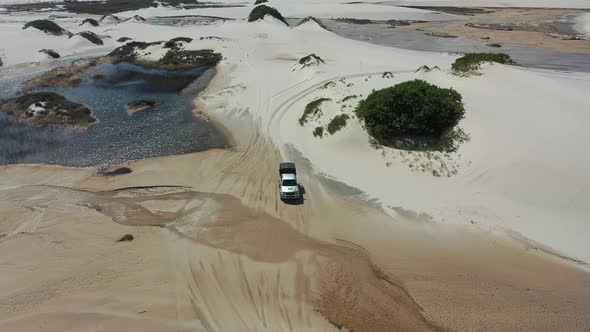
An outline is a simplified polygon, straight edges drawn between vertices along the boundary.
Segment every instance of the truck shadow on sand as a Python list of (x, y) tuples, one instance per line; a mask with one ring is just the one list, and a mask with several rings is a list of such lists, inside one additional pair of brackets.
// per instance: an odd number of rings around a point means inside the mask
[(295, 199), (285, 199), (281, 198), (281, 200), (284, 204), (291, 205), (303, 205), (305, 200), (305, 197), (304, 197), (306, 193), (305, 188), (303, 185), (299, 184), (299, 190), (300, 194), (299, 198)]

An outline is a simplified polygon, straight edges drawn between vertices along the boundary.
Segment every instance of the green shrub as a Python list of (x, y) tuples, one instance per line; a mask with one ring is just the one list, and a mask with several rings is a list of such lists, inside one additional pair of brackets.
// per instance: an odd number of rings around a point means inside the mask
[(258, 5), (253, 9), (249, 15), (248, 21), (253, 22), (264, 18), (264, 16), (269, 15), (277, 19), (282, 22), (286, 25), (288, 26), (289, 25), (285, 19), (280, 13), (279, 11), (272, 7), (271, 7), (264, 5)]
[(461, 76), (466, 76), (476, 74), (480, 67), (483, 62), (495, 62), (503, 64), (509, 64), (513, 63), (509, 55), (502, 53), (468, 53), (463, 56), (457, 59), (452, 65), (452, 70), (454, 74)]
[(136, 50), (143, 50), (150, 46), (155, 45), (161, 44), (163, 42), (144, 42), (132, 41), (113, 50), (108, 56), (121, 57), (129, 57), (133, 58), (133, 57), (137, 56)]
[(461, 95), (453, 89), (444, 89), (420, 80), (413, 80), (390, 87), (372, 92), (366, 99), (360, 102), (355, 111), (358, 117), (363, 123), (369, 134), (381, 144), (402, 148), (414, 149), (418, 148), (435, 149), (440, 148), (439, 144), (444, 135), (450, 132), (464, 116), (464, 109)]
[(47, 54), (49, 56), (54, 59), (60, 58), (60, 56), (55, 50), (51, 49), (42, 49), (38, 52)]
[(214, 51), (209, 49), (199, 50), (185, 50), (171, 49), (158, 62), (163, 65), (180, 66), (192, 67), (203, 66), (213, 66), (217, 64), (222, 58), (221, 54), (213, 52)]
[(320, 126), (321, 127), (316, 127), (313, 131), (313, 136), (316, 137), (320, 137), (320, 138), (322, 137), (324, 132), (324, 128)]
[(340, 17), (342, 18), (336, 18), (335, 21), (353, 24), (359, 24), (363, 25), (365, 24), (369, 24), (373, 23), (373, 21), (369, 19), (365, 19), (349, 18), (344, 18)]
[(324, 89), (332, 88), (336, 86), (336, 83), (332, 81), (330, 81), (325, 83), (319, 88), (323, 90)]
[(326, 101), (330, 101), (332, 99), (326, 98), (319, 98), (307, 104), (304, 110), (304, 112), (298, 121), (301, 126), (305, 125), (309, 120), (309, 117), (313, 117), (317, 119), (318, 118), (323, 114), (320, 107), (322, 103)]
[(123, 43), (128, 41), (132, 40), (132, 38), (126, 37), (122, 37), (118, 39), (117, 38), (117, 42)]
[(59, 25), (52, 21), (46, 20), (35, 20), (25, 24), (23, 28), (24, 29), (31, 27), (35, 28), (44, 32), (56, 35), (60, 35), (67, 34), (67, 31), (60, 27)]
[(177, 43), (182, 42), (188, 43), (192, 42), (193, 39), (189, 37), (177, 37), (165, 42), (163, 48), (176, 48), (180, 45)]
[(346, 114), (341, 114), (336, 116), (329, 122), (327, 126), (327, 130), (331, 135), (335, 133), (341, 129), (342, 128), (346, 126), (346, 123), (349, 118), (350, 117)]
[(95, 27), (97, 27), (99, 25), (98, 21), (97, 21), (94, 19), (90, 18), (86, 18), (85, 21), (84, 19), (80, 25), (85, 25), (83, 24), (88, 23)]
[(343, 103), (348, 101), (349, 100), (357, 98), (357, 95), (351, 95), (344, 97), (342, 100)]
[(267, 0), (256, 0), (254, 4), (254, 5), (263, 4), (261, 3), (266, 3), (269, 1)]
[(92, 43), (96, 45), (103, 45), (103, 41), (102, 40), (99, 36), (94, 33), (90, 31), (85, 31), (77, 34), (86, 39)]
[(3, 62), (1, 56), (0, 58), (0, 67), (4, 66), (3, 65)]

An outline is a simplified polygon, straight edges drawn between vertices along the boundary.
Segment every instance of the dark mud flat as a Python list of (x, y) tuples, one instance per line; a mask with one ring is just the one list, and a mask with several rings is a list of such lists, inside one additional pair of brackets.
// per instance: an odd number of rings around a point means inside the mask
[[(228, 143), (222, 131), (213, 123), (192, 116), (193, 100), (197, 93), (205, 88), (214, 74), (213, 67), (202, 67), (184, 70), (149, 69), (126, 62), (114, 64), (108, 62), (100, 65), (86, 74), (79, 86), (71, 88), (41, 89), (58, 93), (73, 101), (86, 105), (98, 121), (86, 130), (77, 130), (70, 126), (40, 126), (32, 125), (0, 112), (0, 163), (42, 163), (81, 167), (96, 166), (105, 169), (113, 165), (132, 160), (180, 154), (226, 147)], [(126, 110), (126, 104), (143, 99), (155, 100), (158, 104), (151, 109), (129, 115)], [(3, 81), (0, 86), (11, 86), (15, 82)], [(15, 95), (4, 95), (0, 92), (1, 100)]]

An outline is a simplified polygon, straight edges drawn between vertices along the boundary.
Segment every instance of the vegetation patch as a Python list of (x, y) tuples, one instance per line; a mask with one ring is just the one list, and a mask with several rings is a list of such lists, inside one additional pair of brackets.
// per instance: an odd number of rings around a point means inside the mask
[(326, 30), (329, 30), (323, 23), (322, 21), (314, 17), (310, 16), (300, 21), (297, 25), (298, 26), (299, 26), (305, 23), (312, 21), (316, 23), (322, 28)]
[(69, 35), (70, 33), (64, 29), (54, 22), (49, 20), (35, 20), (25, 24), (23, 28), (24, 29), (31, 27), (50, 34), (57, 35)]
[(87, 23), (95, 27), (99, 26), (99, 22), (94, 19), (90, 18), (86, 18), (85, 21), (84, 19), (80, 25), (83, 25)]
[(279, 11), (272, 7), (271, 7), (264, 5), (258, 5), (253, 9), (249, 15), (248, 21), (251, 22), (257, 21), (262, 19), (267, 15), (269, 15), (284, 23), (285, 25), (289, 26), (289, 25), (285, 19), (280, 13)]
[(387, 23), (388, 24), (392, 27), (404, 26), (408, 26), (412, 24), (419, 23), (423, 23), (427, 21), (415, 20), (388, 20)]
[(130, 58), (134, 58), (138, 55), (137, 51), (146, 49), (149, 46), (161, 44), (163, 42), (145, 42), (133, 41), (128, 43), (113, 50), (113, 51), (107, 55), (113, 57)]
[(354, 99), (358, 98), (357, 95), (351, 95), (344, 97), (342, 100), (343, 103), (348, 101)]
[(182, 46), (182, 43), (188, 43), (192, 42), (193, 39), (189, 37), (176, 37), (164, 43), (164, 48), (178, 48)]
[(316, 127), (313, 131), (313, 135), (314, 137), (318, 137), (322, 138), (323, 137), (324, 129), (323, 127), (319, 126), (320, 127)]
[(198, 39), (203, 40), (224, 40), (223, 38), (215, 36), (203, 36), (205, 37), (201, 37)]
[(324, 89), (332, 88), (336, 86), (336, 83), (332, 81), (328, 82), (327, 82), (323, 84), (323, 85), (319, 88), (323, 90)]
[(21, 96), (10, 100), (0, 106), (1, 110), (32, 123), (39, 124), (70, 124), (85, 127), (95, 122), (88, 108), (80, 104), (70, 101), (62, 96), (52, 92), (38, 92)]
[(430, 150), (451, 151), (455, 149), (461, 137), (466, 139), (464, 134), (453, 138), (454, 128), (463, 117), (465, 112), (460, 94), (456, 90), (440, 88), (421, 80), (413, 80), (390, 87), (372, 92), (366, 99), (360, 102), (355, 111), (358, 117), (363, 123), (369, 134), (380, 144), (400, 149), (415, 150)]
[(50, 57), (54, 59), (60, 58), (60, 56), (55, 50), (51, 49), (42, 49), (38, 52), (43, 53), (47, 54)]
[(320, 57), (314, 54), (311, 54), (299, 59), (299, 64), (303, 65), (302, 66), (301, 68), (320, 65), (321, 64), (325, 64), (324, 60)]
[(256, 5), (264, 3), (266, 3), (269, 1), (267, 0), (256, 0), (254, 4)]
[(373, 23), (373, 21), (369, 19), (365, 19), (349, 18), (336, 18), (335, 21), (340, 22), (355, 24), (369, 24)]
[(106, 14), (101, 17), (99, 21), (101, 22), (114, 23), (118, 23), (122, 20), (120, 18), (114, 15), (110, 14)]
[(118, 39), (117, 38), (117, 42), (123, 43), (128, 41), (132, 40), (132, 38), (126, 37), (122, 37)]
[(346, 123), (349, 118), (350, 117), (346, 114), (341, 114), (336, 116), (328, 123), (327, 127), (327, 131), (332, 135), (341, 129), (346, 126)]
[(318, 119), (323, 113), (321, 109), (321, 104), (326, 101), (330, 101), (332, 99), (326, 98), (319, 98), (307, 104), (302, 115), (298, 120), (300, 125), (303, 126), (308, 122), (310, 118)]
[(201, 50), (184, 50), (172, 49), (166, 53), (163, 58), (159, 60), (159, 63), (166, 66), (185, 67), (212, 66), (217, 64), (222, 58), (221, 54), (213, 52), (214, 51), (209, 49)]
[(92, 43), (96, 45), (103, 45), (103, 41), (99, 36), (94, 33), (90, 31), (84, 31), (76, 34), (86, 39)]
[(487, 62), (495, 62), (503, 64), (512, 64), (513, 62), (508, 54), (500, 53), (468, 53), (463, 56), (457, 59), (452, 65), (452, 70), (455, 75), (462, 76), (479, 75), (478, 71), (480, 68), (482, 63)]
[(58, 67), (47, 72), (24, 83), (24, 87), (28, 89), (32, 89), (48, 87), (73, 87), (78, 85), (82, 80), (82, 76), (90, 69), (107, 60), (103, 58), (87, 59), (82, 58), (74, 61), (70, 66)]

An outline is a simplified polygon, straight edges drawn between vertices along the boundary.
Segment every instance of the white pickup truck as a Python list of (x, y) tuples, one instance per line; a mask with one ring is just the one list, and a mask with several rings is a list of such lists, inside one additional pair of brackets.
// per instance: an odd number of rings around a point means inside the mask
[(291, 162), (280, 163), (279, 170), (279, 183), (280, 195), (281, 199), (286, 200), (298, 200), (301, 196), (299, 183), (297, 181), (296, 171), (295, 164)]

